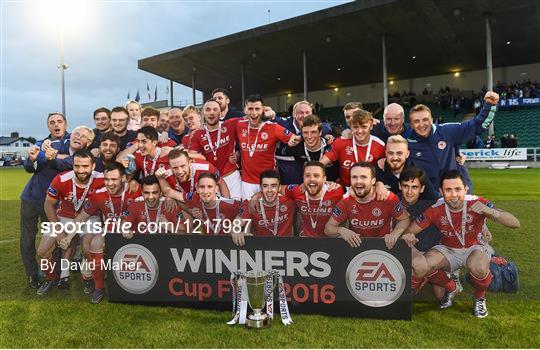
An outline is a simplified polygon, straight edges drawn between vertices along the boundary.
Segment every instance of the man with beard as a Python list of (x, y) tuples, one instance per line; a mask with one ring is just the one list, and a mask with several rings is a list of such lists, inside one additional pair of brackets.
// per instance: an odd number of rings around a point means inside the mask
[(66, 153), (51, 147), (48, 148), (45, 153), (45, 157), (47, 160), (47, 165), (59, 171), (65, 171), (73, 169), (73, 154), (79, 150), (86, 150), (92, 144), (94, 137), (93, 130), (86, 126), (79, 126), (72, 130), (69, 142), (69, 148)]
[[(88, 150), (78, 150), (73, 156), (73, 170), (58, 174), (52, 181), (47, 193), (44, 208), (48, 221), (53, 224), (59, 222), (65, 231), (55, 234), (54, 230), (49, 230), (44, 232), (37, 251), (37, 255), (48, 261), (46, 269), (41, 263), (42, 269), (46, 276), (46, 280), (36, 293), (39, 295), (43, 295), (52, 289), (57, 282), (60, 289), (69, 289), (69, 266), (61, 266), (60, 282), (55, 272), (55, 262), (52, 258), (52, 253), (56, 245), (69, 235), (70, 240), (67, 244), (62, 244), (63, 251), (62, 258), (68, 261), (72, 258), (77, 240), (71, 240), (78, 233), (81, 238), (82, 255), (89, 261), (90, 243), (92, 239), (88, 225), (81, 230), (67, 232), (65, 223), (72, 222), (81, 210), (84, 204), (93, 193), (104, 185), (103, 174), (94, 171), (94, 157)], [(91, 271), (87, 268), (87, 264), (83, 260), (81, 272), (83, 276), (85, 294), (91, 293), (93, 289), (92, 276)], [(90, 223), (95, 222), (99, 219), (94, 217), (90, 219)]]
[(240, 208), (240, 202), (233, 199), (225, 198), (218, 195), (218, 181), (215, 175), (206, 171), (200, 175), (197, 182), (195, 193), (189, 192), (182, 192), (179, 199), (181, 207), (191, 215), (194, 219), (190, 219), (186, 229), (187, 233), (194, 234), (221, 235), (226, 235), (231, 233), (234, 225), (233, 221), (238, 213)]
[(340, 138), (333, 143), (331, 149), (322, 157), (321, 162), (325, 165), (335, 162), (338, 162), (340, 166), (340, 178), (338, 182), (346, 187), (350, 186), (350, 170), (353, 164), (363, 161), (376, 164), (377, 160), (384, 157), (385, 145), (383, 141), (376, 137), (370, 134), (373, 123), (373, 119), (371, 113), (364, 110), (356, 110), (353, 114), (350, 120), (350, 125), (354, 136), (350, 139)]
[(414, 242), (418, 240), (414, 236), (431, 225), (435, 225), (442, 234), (441, 243), (428, 251), (425, 255), (429, 268), (426, 276), (431, 283), (444, 287), (446, 291), (444, 296), (439, 303), (440, 308), (447, 308), (453, 305), (452, 299), (459, 290), (455, 282), (445, 274), (466, 266), (469, 271), (471, 282), (474, 288), (473, 299), (473, 316), (481, 318), (488, 316), (485, 295), (493, 276), (489, 269), (491, 254), (479, 240), (483, 233), (487, 217), (508, 228), (519, 228), (520, 223), (512, 214), (495, 209), (494, 205), (484, 198), (466, 194), (468, 189), (464, 177), (456, 170), (445, 172), (441, 177), (440, 188), (443, 198), (440, 199), (415, 220), (406, 231), (404, 240)]
[(149, 234), (176, 233), (180, 234), (185, 233), (184, 218), (181, 212), (176, 213), (174, 209), (166, 205), (159, 184), (158, 179), (153, 175), (148, 175), (141, 180), (142, 196), (143, 200), (138, 199), (129, 205), (124, 217), (124, 221), (130, 223), (130, 229), (122, 232), (123, 237), (128, 239), (132, 238), (134, 234)]
[(119, 146), (119, 151), (123, 151), (126, 147), (128, 143), (136, 139), (137, 135), (135, 131), (131, 130), (127, 130), (128, 121), (129, 115), (127, 110), (123, 107), (114, 107), (111, 111), (111, 126), (114, 133), (118, 136), (120, 141)]
[[(332, 216), (326, 224), (325, 233), (331, 237), (341, 237), (353, 247), (359, 247), (361, 243), (361, 237), (384, 237), (387, 246), (393, 246), (409, 224), (408, 216), (396, 195), (391, 192), (387, 200), (376, 200), (375, 195), (375, 167), (369, 162), (354, 163), (350, 170), (351, 190), (355, 196), (348, 194), (343, 197), (334, 208)], [(339, 225), (349, 220), (350, 229)]]
[(242, 199), (245, 200), (250, 198), (255, 193), (259, 191), (259, 179), (262, 172), (266, 169), (275, 169), (276, 165), (274, 156), (277, 145), (279, 141), (286, 143), (291, 147), (297, 145), (300, 141), (301, 137), (292, 134), (281, 126), (277, 124), (268, 122), (262, 122), (263, 108), (263, 99), (258, 95), (251, 95), (246, 100), (245, 107), (245, 111), (247, 118), (238, 122), (236, 130), (236, 139), (240, 145), (242, 164)]
[(159, 133), (167, 132), (169, 128), (169, 116), (168, 111), (165, 111), (161, 110), (159, 116), (157, 126), (157, 128), (156, 128)]
[(111, 128), (110, 110), (104, 107), (102, 107), (95, 110), (93, 114), (93, 118), (96, 126), (93, 130), (95, 136), (92, 144), (89, 149), (91, 150), (95, 149), (99, 147), (100, 138), (102, 134), (110, 130)]
[(160, 169), (156, 170), (156, 175), (160, 181), (161, 188), (165, 196), (178, 200), (182, 200), (182, 192), (193, 193), (196, 189), (195, 187), (201, 174), (208, 172), (215, 174), (220, 194), (224, 197), (229, 197), (230, 194), (227, 185), (219, 175), (219, 171), (209, 162), (202, 160), (191, 160), (188, 154), (185, 150), (175, 149), (169, 153), (168, 157), (170, 170)]
[(103, 172), (107, 165), (115, 162), (116, 157), (119, 151), (119, 145), (120, 141), (118, 136), (114, 132), (110, 131), (102, 134), (100, 139), (99, 148), (99, 154), (96, 159), (96, 163), (95, 170), (99, 172)]
[[(238, 217), (243, 224), (250, 223), (249, 231), (256, 236), (284, 237), (293, 235), (293, 228), (295, 209), (294, 201), (280, 194), (280, 183), (279, 174), (274, 170), (267, 170), (260, 174), (260, 191), (261, 195), (255, 208), (250, 208), (249, 201), (244, 202)], [(245, 244), (245, 233), (242, 232), (238, 233), (233, 232), (232, 235), (233, 242), (237, 245), (242, 246)]]
[(212, 91), (211, 97), (219, 103), (220, 107), (220, 120), (223, 121), (234, 118), (243, 117), (244, 113), (231, 107), (230, 104), (229, 94), (228, 90), (221, 88), (217, 88)]
[(168, 134), (171, 139), (179, 145), (182, 141), (182, 138), (186, 135), (187, 131), (186, 129), (184, 120), (182, 116), (182, 109), (178, 107), (173, 107), (168, 111), (169, 117), (169, 125)]
[(125, 108), (128, 111), (129, 119), (127, 126), (128, 131), (129, 130), (136, 131), (141, 127), (141, 105), (136, 101), (131, 100), (127, 103)]
[(235, 152), (235, 132), (238, 121), (243, 118), (234, 118), (223, 121), (219, 121), (220, 111), (220, 104), (215, 100), (211, 99), (206, 102), (203, 107), (203, 115), (206, 122), (201, 129), (195, 131), (193, 135), (192, 142), (189, 149), (199, 153), (218, 169), (230, 192), (230, 197), (239, 200), (242, 196), (242, 184), (240, 174), (237, 163), (231, 159)]
[[(129, 192), (124, 165), (113, 161), (106, 164), (104, 171), (104, 182), (105, 186), (95, 191), (89, 198), (83, 209), (75, 218), (75, 222), (85, 222), (93, 216), (100, 216), (103, 224), (104, 222), (104, 232), (94, 232), (90, 245), (90, 260), (94, 269), (92, 275), (95, 284), (95, 288), (92, 295), (92, 303), (97, 304), (104, 298), (104, 283), (103, 254), (105, 246), (105, 235), (109, 233), (113, 233), (113, 222), (117, 220), (125, 217), (127, 209), (141, 194), (140, 190), (133, 192)], [(60, 245), (67, 246), (70, 240), (69, 236), (60, 241)]]
[[(286, 156), (293, 156), (299, 167), (303, 169), (305, 163), (309, 161), (320, 161), (325, 153), (330, 150), (330, 146), (322, 135), (322, 123), (318, 117), (314, 115), (311, 115), (304, 118), (301, 129), (301, 134), (303, 139), (297, 146), (291, 147), (287, 147)], [(339, 167), (337, 164), (333, 164), (326, 169), (327, 177), (329, 181), (336, 181), (339, 177)], [(292, 183), (297, 184), (302, 182), (302, 174), (289, 174), (289, 178), (294, 178)]]
[[(289, 155), (290, 151), (288, 145), (283, 143), (279, 143), (275, 154), (282, 183), (287, 185), (290, 184), (297, 184), (301, 183), (303, 166), (297, 163), (294, 157)], [(305, 118), (313, 113), (313, 105), (307, 101), (298, 101), (293, 107), (292, 114), (292, 118), (275, 118), (276, 123), (280, 125), (295, 135), (300, 135)], [(326, 123), (321, 123), (321, 131), (325, 138), (325, 141), (328, 140), (328, 145), (332, 143), (333, 139), (331, 127)]]
[(315, 160), (311, 160), (304, 164), (303, 181), (303, 185), (291, 185), (283, 187), (283, 191), (286, 196), (294, 201), (299, 210), (303, 223), (303, 229), (300, 233), (300, 237), (327, 237), (324, 233), (325, 226), (332, 214), (332, 210), (341, 199), (344, 193), (341, 186), (331, 187), (326, 181), (325, 168), (323, 164)]
[[(414, 166), (413, 162), (410, 160), (407, 140), (399, 135), (393, 135), (388, 138), (385, 150), (385, 161), (382, 167), (378, 165), (376, 168), (377, 186), (383, 186), (390, 191), (396, 194), (400, 193), (400, 176), (406, 168)], [(434, 200), (439, 197), (432, 183), (426, 178), (425, 185), (424, 183), (425, 189), (422, 193), (421, 200)]]
[(47, 124), (50, 134), (46, 139), (37, 142), (35, 146), (28, 149), (28, 156), (24, 163), (25, 172), (32, 173), (32, 176), (24, 188), (21, 194), (20, 219), (20, 253), (27, 277), (29, 287), (35, 289), (39, 288), (38, 269), (38, 265), (36, 261), (36, 253), (35, 242), (38, 229), (38, 222), (41, 217), (41, 222), (46, 221), (46, 216), (43, 208), (47, 190), (52, 180), (60, 172), (46, 164), (45, 151), (49, 148), (53, 148), (62, 153), (67, 153), (69, 149), (69, 134), (66, 130), (67, 126), (67, 122), (65, 117), (61, 113), (55, 112), (48, 115), (47, 120)]

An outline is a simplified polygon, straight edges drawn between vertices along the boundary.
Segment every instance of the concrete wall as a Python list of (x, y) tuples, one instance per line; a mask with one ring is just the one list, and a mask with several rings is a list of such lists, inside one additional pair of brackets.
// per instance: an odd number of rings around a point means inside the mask
[[(389, 93), (408, 91), (412, 91), (419, 95), (426, 87), (436, 93), (442, 87), (448, 86), (462, 90), (470, 90), (479, 91), (485, 86), (486, 78), (486, 70), (478, 70), (476, 71), (460, 72), (460, 77), (455, 77), (452, 73), (434, 76), (403, 80), (395, 80), (391, 86), (389, 83)], [(381, 83), (339, 88), (337, 92), (333, 90), (308, 91), (309, 102), (322, 104), (326, 107), (339, 106), (351, 101), (360, 101), (366, 103), (383, 101), (383, 88)], [(495, 68), (493, 71), (494, 86), (499, 81), (505, 82), (512, 81), (521, 81), (525, 79), (540, 80), (540, 63), (533, 64)], [(265, 97), (265, 104), (272, 106), (275, 110), (282, 111), (286, 110), (288, 106), (303, 99), (303, 92), (294, 93), (289, 97), (285, 95)], [(396, 79), (389, 74), (389, 80)]]

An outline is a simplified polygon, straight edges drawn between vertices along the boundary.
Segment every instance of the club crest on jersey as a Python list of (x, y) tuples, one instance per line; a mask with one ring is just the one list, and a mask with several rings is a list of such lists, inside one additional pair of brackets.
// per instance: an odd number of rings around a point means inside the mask
[[(87, 209), (89, 209), (91, 204), (89, 203), (91, 202), (87, 201), (86, 200), (84, 208)], [(111, 204), (109, 203), (111, 202), (107, 201), (106, 200), (105, 205), (109, 206)]]
[(280, 211), (284, 213), (285, 212), (287, 212), (287, 206), (284, 204), (283, 203), (280, 207)]
[(331, 207), (332, 201), (330, 200), (325, 200), (327, 201), (323, 201), (322, 205), (325, 206), (329, 207), (330, 205)]
[(227, 127), (223, 126), (221, 130), (222, 133), (226, 133), (227, 131)]
[(284, 135), (289, 135), (291, 133), (288, 129), (284, 129)]
[(468, 214), (467, 213), (466, 219), (466, 223), (471, 223), (473, 222), (473, 218), (472, 215)]
[(267, 140), (268, 138), (268, 133), (266, 132), (262, 132), (261, 135), (261, 139), (263, 140)]
[(373, 208), (372, 210), (372, 214), (377, 217), (379, 217), (382, 213), (381, 209), (379, 208)]
[(438, 148), (442, 150), (444, 150), (445, 149), (447, 145), (445, 141), (442, 141), (438, 142)]
[(289, 184), (287, 187), (288, 190), (290, 191), (294, 190), (295, 186), (294, 184)]

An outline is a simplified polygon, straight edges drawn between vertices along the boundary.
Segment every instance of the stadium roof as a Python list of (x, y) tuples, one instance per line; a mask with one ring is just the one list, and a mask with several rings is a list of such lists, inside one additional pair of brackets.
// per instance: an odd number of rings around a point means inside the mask
[(191, 86), (194, 66), (196, 71), (195, 88), (208, 94), (216, 87), (228, 87), (233, 98), (237, 100), (241, 93), (241, 64), (245, 66), (245, 93), (257, 92), (269, 95), (303, 91), (302, 52), (307, 51), (308, 91), (378, 82), (382, 81), (382, 32), (386, 35), (388, 79), (401, 79), (442, 74), (454, 71), (480, 70), (486, 68), (485, 14), (490, 13), (492, 38), (493, 66), (498, 67), (540, 62), (540, 2), (535, 0), (508, 1), (496, 0), (460, 0), (450, 1), (428, 0), (366, 0), (345, 4), (259, 27), (139, 60), (138, 68), (187, 86)]

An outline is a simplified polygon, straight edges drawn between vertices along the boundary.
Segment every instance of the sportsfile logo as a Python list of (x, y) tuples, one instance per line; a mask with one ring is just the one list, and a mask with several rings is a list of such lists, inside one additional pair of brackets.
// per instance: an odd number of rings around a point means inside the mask
[(363, 304), (372, 307), (382, 307), (390, 305), (398, 299), (402, 294), (406, 285), (405, 276), (405, 272), (402, 265), (395, 257), (388, 253), (380, 250), (369, 250), (354, 257), (349, 264), (346, 273), (346, 283), (350, 293), (356, 299)]
[(137, 244), (128, 244), (117, 251), (113, 259), (113, 264), (118, 263), (122, 268), (114, 271), (114, 277), (119, 286), (129, 293), (138, 294), (143, 294), (151, 290), (157, 281), (159, 271), (157, 261), (152, 253), (146, 248)]

